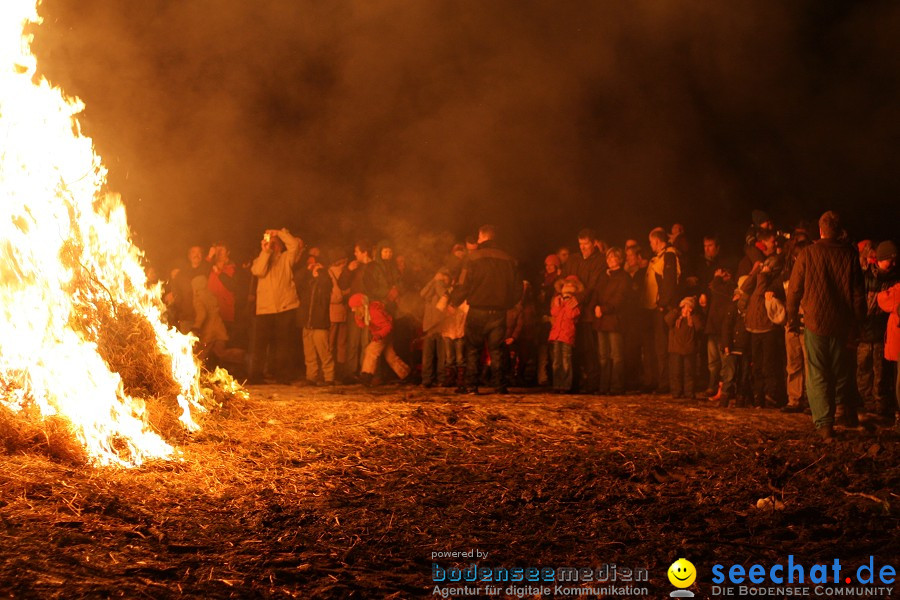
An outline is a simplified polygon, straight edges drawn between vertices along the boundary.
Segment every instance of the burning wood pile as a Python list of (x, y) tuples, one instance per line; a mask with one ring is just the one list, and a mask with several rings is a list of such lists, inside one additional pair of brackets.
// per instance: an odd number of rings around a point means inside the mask
[(105, 190), (106, 171), (89, 138), (82, 135), (76, 116), (84, 106), (36, 75), (36, 60), (30, 49), (31, 36), (24, 32), (30, 23), (40, 23), (35, 0), (5, 0), (0, 7), (0, 437), (8, 447), (43, 445), (53, 454), (104, 465), (136, 466), (149, 459), (172, 457), (178, 435), (198, 429), (197, 419), (225, 393), (236, 389), (227, 372), (203, 377), (192, 352), (192, 339), (167, 327), (163, 321), (158, 289), (148, 288), (140, 251), (131, 241), (122, 202)]

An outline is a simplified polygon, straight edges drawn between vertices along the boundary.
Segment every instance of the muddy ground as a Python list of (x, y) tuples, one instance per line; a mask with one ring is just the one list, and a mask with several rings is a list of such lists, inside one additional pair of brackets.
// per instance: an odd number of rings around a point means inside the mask
[[(841, 441), (826, 446), (814, 435), (809, 416), (754, 409), (718, 409), (703, 403), (644, 397), (555, 396), (536, 393), (473, 397), (411, 387), (334, 389), (258, 386), (247, 400), (234, 400), (206, 420), (202, 431), (182, 443), (183, 461), (147, 465), (135, 470), (99, 470), (64, 462), (33, 451), (0, 456), (0, 594), (17, 598), (408, 598), (433, 595), (432, 566), (600, 567), (605, 564), (649, 570), (648, 597), (666, 597), (671, 589), (664, 572), (676, 557), (688, 557), (698, 568), (697, 597), (709, 597), (712, 564), (773, 565), (791, 555), (807, 565), (839, 559), (843, 565), (900, 563), (900, 468), (897, 432), (873, 424), (841, 432)], [(433, 558), (433, 553), (473, 550), (489, 554), (485, 560)], [(782, 511), (756, 507), (766, 496), (784, 505)]]

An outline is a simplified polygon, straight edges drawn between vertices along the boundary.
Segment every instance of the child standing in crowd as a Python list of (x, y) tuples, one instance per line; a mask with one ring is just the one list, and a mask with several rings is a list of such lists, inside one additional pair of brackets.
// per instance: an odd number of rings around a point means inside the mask
[[(889, 314), (886, 331), (884, 350), (884, 358), (895, 363), (895, 397), (900, 404), (900, 282), (877, 294), (877, 303), (882, 310)], [(897, 410), (895, 404), (896, 416), (895, 427), (900, 428), (900, 410)]]
[(678, 308), (674, 308), (664, 317), (668, 328), (668, 348), (670, 363), (670, 386), (672, 397), (676, 399), (681, 398), (694, 399), (694, 382), (696, 370), (696, 363), (697, 341), (702, 331), (703, 325), (701, 317), (695, 313), (695, 299), (691, 296), (681, 300)]
[(410, 371), (409, 366), (399, 357), (394, 349), (391, 337), (393, 329), (393, 320), (381, 301), (370, 301), (364, 294), (358, 293), (350, 297), (349, 304), (350, 308), (354, 310), (355, 319), (358, 326), (368, 328), (371, 339), (365, 349), (360, 379), (364, 385), (372, 385), (378, 360), (383, 354), (388, 364), (401, 381), (406, 379)]
[(723, 368), (722, 373), (724, 397), (721, 404), (725, 408), (731, 399), (735, 400), (735, 407), (744, 407), (751, 397), (749, 377), (750, 377), (750, 334), (747, 330), (745, 320), (747, 299), (741, 288), (747, 276), (742, 276), (739, 280), (733, 296), (731, 305), (723, 320), (721, 334), (723, 353)]
[(575, 341), (575, 324), (580, 315), (580, 307), (575, 296), (584, 291), (584, 286), (576, 276), (571, 275), (563, 279), (558, 280), (556, 284), (557, 294), (552, 301), (550, 310), (551, 316), (551, 328), (549, 339), (553, 347), (553, 388), (556, 393), (565, 393), (571, 390), (573, 381), (572, 356), (572, 351)]

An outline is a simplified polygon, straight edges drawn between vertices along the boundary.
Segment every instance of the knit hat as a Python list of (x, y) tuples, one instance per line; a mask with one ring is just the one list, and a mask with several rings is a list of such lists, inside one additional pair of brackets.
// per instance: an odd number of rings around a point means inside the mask
[(557, 254), (551, 254), (546, 257), (544, 261), (545, 265), (549, 263), (555, 265), (558, 269), (561, 265), (561, 260)]
[(562, 279), (556, 280), (555, 287), (558, 293), (563, 293), (564, 287), (573, 286), (569, 293), (579, 294), (584, 290), (584, 286), (576, 275), (570, 275)]
[(350, 308), (354, 309), (363, 306), (368, 305), (368, 299), (363, 293), (357, 293), (350, 296), (348, 303)]
[(369, 308), (369, 300), (363, 293), (357, 293), (350, 296), (348, 303), (351, 309), (356, 309), (360, 307), (364, 308), (364, 314), (363, 319), (366, 326), (370, 325), (371, 319)]
[(891, 240), (887, 240), (881, 242), (878, 246), (876, 252), (876, 259), (880, 261), (888, 260), (897, 257), (897, 247)]
[(683, 308), (684, 307), (688, 307), (693, 310), (695, 307), (695, 299), (693, 296), (689, 296), (682, 299), (679, 304), (679, 307)]
[(764, 223), (771, 220), (768, 214), (764, 211), (756, 209), (752, 211), (751, 215), (754, 226), (758, 228)]

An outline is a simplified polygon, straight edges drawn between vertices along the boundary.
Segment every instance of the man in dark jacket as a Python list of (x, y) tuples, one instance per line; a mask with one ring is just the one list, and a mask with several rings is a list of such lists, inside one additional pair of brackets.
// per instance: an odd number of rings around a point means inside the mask
[(821, 239), (801, 252), (794, 266), (789, 284), (786, 310), (791, 327), (797, 327), (801, 305), (804, 313), (804, 338), (808, 360), (807, 394), (815, 426), (824, 440), (833, 440), (833, 427), (836, 404), (842, 404), (848, 414), (854, 410), (851, 406), (856, 394), (852, 373), (852, 357), (848, 357), (848, 344), (858, 323), (865, 317), (866, 309), (863, 276), (856, 250), (847, 243), (839, 239), (842, 233), (839, 217), (836, 213), (829, 211), (820, 216), (819, 225)]
[(580, 253), (572, 254), (564, 267), (564, 276), (576, 276), (585, 289), (575, 296), (580, 309), (580, 317), (576, 325), (576, 336), (573, 354), (573, 371), (577, 377), (575, 387), (583, 393), (595, 393), (598, 388), (599, 367), (597, 334), (593, 324), (595, 319), (593, 299), (597, 289), (601, 285), (607, 267), (605, 257), (597, 248), (597, 235), (590, 229), (583, 229), (577, 234)]
[(507, 311), (517, 303), (522, 296), (523, 284), (516, 262), (509, 254), (498, 247), (495, 241), (496, 229), (489, 224), (479, 228), (477, 249), (469, 253), (464, 261), (457, 285), (452, 290), (450, 301), (454, 307), (467, 300), (469, 307), (465, 327), (466, 353), (466, 369), (465, 384), (456, 389), (457, 393), (476, 394), (480, 373), (480, 356), (486, 342), (491, 360), (491, 371), (496, 393), (507, 394), (508, 377), (502, 358), (502, 346), (506, 330)]
[(706, 315), (705, 331), (707, 338), (706, 350), (709, 376), (707, 391), (711, 399), (720, 400), (724, 397), (721, 375), (723, 364), (723, 348), (721, 335), (725, 318), (732, 306), (735, 287), (730, 270), (719, 268), (714, 273), (701, 300), (702, 305), (705, 295)]
[[(354, 259), (348, 265), (341, 277), (340, 284), (341, 288), (347, 291), (347, 297), (357, 294), (365, 294), (366, 290), (365, 282), (367, 269), (372, 268), (372, 244), (365, 240), (360, 240), (354, 246)], [(351, 382), (356, 380), (362, 364), (365, 350), (369, 342), (369, 331), (367, 327), (360, 327), (355, 320), (350, 319), (348, 324), (347, 337), (347, 353), (345, 381)]]
[(335, 381), (335, 367), (329, 338), (330, 320), (330, 309), (333, 281), (327, 274), (322, 263), (312, 262), (296, 280), (299, 300), (298, 320), (302, 330), (303, 347), (306, 369), (306, 381), (311, 384), (321, 384), (319, 366), (321, 362), (321, 371), (325, 385), (333, 385)]

